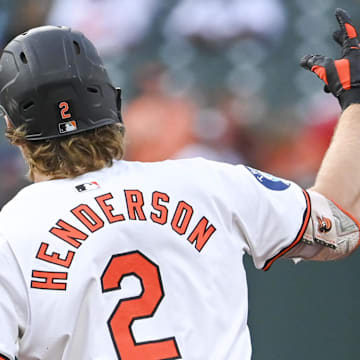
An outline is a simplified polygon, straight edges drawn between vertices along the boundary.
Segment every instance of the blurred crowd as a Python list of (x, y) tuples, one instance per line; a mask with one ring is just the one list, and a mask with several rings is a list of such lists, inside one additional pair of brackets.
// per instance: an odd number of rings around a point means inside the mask
[[(127, 135), (127, 160), (152, 161), (200, 156), (210, 159), (236, 164), (241, 163), (296, 181), (304, 187), (311, 185), (323, 155), (330, 141), (340, 110), (334, 98), (322, 94), (320, 84), (298, 66), (300, 51), (333, 51), (330, 32), (319, 33), (307, 41), (307, 20), (308, 11), (300, 0), (289, 3), (281, 0), (107, 0), (0, 0), (0, 45), (2, 49), (10, 39), (29, 28), (42, 25), (65, 25), (81, 31), (94, 42), (103, 57), (115, 85), (123, 88), (124, 101), (123, 114)], [(0, 141), (0, 208), (21, 188), (27, 184), (26, 169), (19, 152), (8, 144), (2, 135)], [(310, 10), (320, 19), (331, 19), (332, 4), (314, 0)], [(321, 22), (318, 27), (330, 28), (332, 23)], [(0, 129), (5, 130), (2, 122)], [(348, 0), (350, 9), (352, 1)]]

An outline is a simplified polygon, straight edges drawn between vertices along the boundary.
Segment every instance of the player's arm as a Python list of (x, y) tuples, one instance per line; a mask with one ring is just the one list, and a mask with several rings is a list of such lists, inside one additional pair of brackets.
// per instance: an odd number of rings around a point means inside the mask
[[(360, 221), (360, 124), (360, 104), (352, 104), (344, 110), (340, 118), (333, 138), (330, 146), (324, 158), (312, 190), (316, 191), (333, 200), (349, 212)], [(359, 55), (359, 64), (360, 62), (360, 53)]]
[(319, 55), (305, 55), (301, 61), (303, 67), (317, 74), (325, 83), (325, 92), (331, 92), (338, 99), (343, 111), (341, 116), (331, 144), (321, 166), (313, 189), (334, 200), (360, 219), (360, 164), (358, 160), (360, 156), (359, 136), (360, 132), (360, 48), (358, 33), (347, 12), (341, 9), (337, 9), (335, 15), (339, 24), (339, 29), (334, 32), (333, 37), (342, 49), (342, 59), (335, 60)]
[(336, 60), (318, 55), (307, 55), (301, 61), (302, 66), (318, 75), (325, 83), (325, 91), (333, 93), (338, 99), (343, 110), (330, 146), (323, 160), (314, 185), (309, 191), (312, 205), (311, 220), (302, 242), (298, 247), (288, 254), (289, 257), (298, 255), (302, 258), (321, 261), (338, 259), (346, 256), (353, 252), (359, 245), (360, 195), (360, 58), (360, 49), (357, 30), (353, 25), (349, 16), (343, 9), (337, 9), (335, 14), (341, 28), (335, 32), (333, 37), (342, 46), (342, 59)]

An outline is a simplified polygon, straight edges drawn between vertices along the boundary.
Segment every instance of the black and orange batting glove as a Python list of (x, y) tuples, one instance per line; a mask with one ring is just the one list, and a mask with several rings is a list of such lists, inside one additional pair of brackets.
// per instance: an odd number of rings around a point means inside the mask
[(337, 8), (335, 13), (340, 29), (335, 31), (333, 35), (334, 40), (342, 47), (342, 58), (338, 60), (334, 60), (331, 58), (320, 55), (306, 55), (301, 59), (300, 64), (304, 68), (313, 72), (326, 83), (324, 90), (333, 94), (337, 97), (343, 110), (351, 104), (356, 103), (360, 103), (360, 46), (358, 38), (358, 33), (351, 21), (349, 14), (345, 10)]

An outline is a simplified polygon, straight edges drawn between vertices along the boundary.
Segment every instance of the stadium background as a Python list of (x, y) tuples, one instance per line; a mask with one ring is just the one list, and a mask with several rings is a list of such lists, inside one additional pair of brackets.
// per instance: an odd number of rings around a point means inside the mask
[[(95, 42), (106, 62), (114, 83), (123, 88), (124, 106), (123, 114), (128, 134), (127, 159), (147, 161), (195, 156), (236, 163), (240, 162), (295, 181), (305, 187), (311, 185), (340, 111), (336, 100), (323, 93), (320, 81), (298, 66), (299, 58), (306, 53), (319, 53), (337, 57), (340, 51), (330, 37), (337, 24), (333, 15), (336, 6), (344, 8), (351, 12), (355, 24), (360, 25), (360, 1), (352, 0), (227, 0), (31, 0), (0, 0), (0, 47), (4, 46), (12, 37), (32, 27), (45, 24), (66, 25), (82, 31)], [(267, 274), (255, 270), (250, 258), (245, 258), (248, 273), (250, 309), (249, 322), (252, 335), (254, 360), (311, 359), (358, 359), (360, 355), (358, 336), (360, 329), (360, 287), (358, 278), (360, 254), (356, 253), (349, 259), (336, 263), (310, 263), (295, 265), (280, 260)], [(25, 167), (20, 155), (2, 136), (0, 142), (0, 208), (20, 189), (27, 184)], [(0, 131), (5, 129), (2, 121)]]

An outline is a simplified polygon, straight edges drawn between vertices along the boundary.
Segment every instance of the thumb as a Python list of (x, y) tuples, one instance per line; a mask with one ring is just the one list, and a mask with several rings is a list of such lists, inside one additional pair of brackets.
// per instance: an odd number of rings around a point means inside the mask
[(303, 56), (300, 61), (300, 65), (304, 68), (310, 71), (314, 71), (313, 68), (315, 66), (321, 66), (323, 67), (327, 65), (329, 59), (330, 61), (331, 59), (321, 55), (312, 55), (308, 54), (308, 55)]
[(326, 67), (330, 65), (333, 61), (332, 59), (321, 55), (304, 55), (300, 61), (300, 65), (304, 68), (315, 73), (320, 79), (324, 81), (326, 85), (328, 85), (328, 81), (327, 76)]

